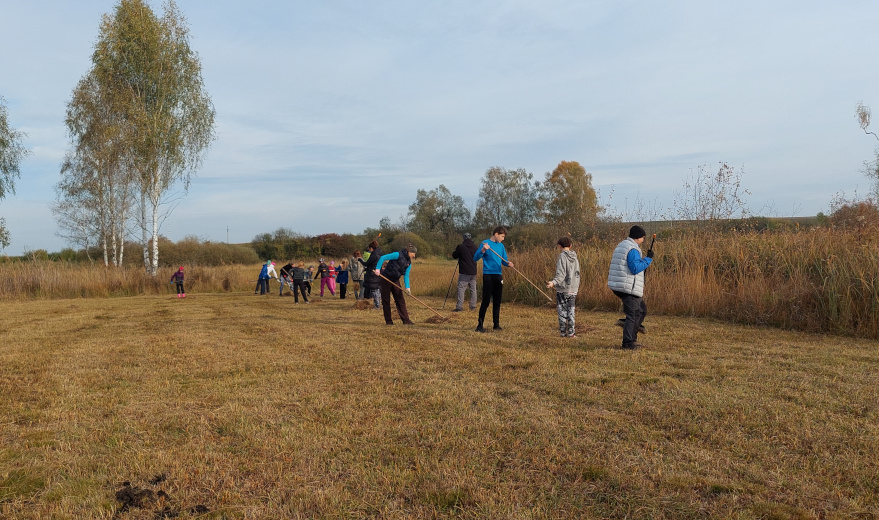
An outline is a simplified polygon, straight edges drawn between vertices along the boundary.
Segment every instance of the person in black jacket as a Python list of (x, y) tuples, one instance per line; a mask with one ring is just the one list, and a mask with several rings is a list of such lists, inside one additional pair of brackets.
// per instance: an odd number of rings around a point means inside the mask
[(335, 291), (333, 286), (330, 282), (331, 278), (329, 267), (325, 262), (324, 258), (320, 258), (320, 261), (317, 272), (314, 277), (315, 280), (320, 278), (320, 296), (323, 297), (325, 287), (328, 288), (331, 295), (335, 296)]
[(310, 279), (308, 272), (305, 268), (304, 262), (300, 262), (298, 265), (292, 268), (291, 273), (293, 288), (294, 300), (297, 305), (299, 301), (299, 294), (301, 294), (305, 304), (309, 303), (306, 291), (306, 287), (307, 279)]
[(292, 271), (294, 267), (291, 260), (291, 262), (287, 264), (280, 268), (279, 272), (280, 278), (281, 283), (280, 284), (279, 296), (283, 295), (285, 284), (289, 286), (291, 292), (295, 294), (294, 284), (292, 278)]
[(369, 294), (374, 298), (375, 309), (381, 309), (380, 277), (374, 273), (377, 264), (383, 253), (375, 240), (368, 245), (367, 249), (370, 253), (369, 258), (365, 261), (361, 258), (357, 258), (359, 262), (364, 265), (364, 284)]
[(381, 272), (380, 286), (383, 314), (387, 325), (393, 325), (390, 303), (392, 295), (399, 315), (404, 325), (413, 325), (409, 317), (404, 295), (404, 291), (399, 280), (404, 279), (405, 293), (411, 294), (409, 278), (412, 262), (418, 252), (415, 246), (410, 244), (400, 251), (384, 255), (378, 260), (375, 273)]
[(477, 292), (476, 280), (477, 270), (476, 262), (473, 259), (478, 247), (473, 243), (471, 233), (463, 233), (463, 243), (458, 245), (452, 254), (452, 258), (458, 260), (458, 267), (457, 302), (454, 312), (458, 312), (463, 311), (463, 307), (466, 289), (470, 288), (470, 299), (469, 306), (470, 310), (476, 310)]

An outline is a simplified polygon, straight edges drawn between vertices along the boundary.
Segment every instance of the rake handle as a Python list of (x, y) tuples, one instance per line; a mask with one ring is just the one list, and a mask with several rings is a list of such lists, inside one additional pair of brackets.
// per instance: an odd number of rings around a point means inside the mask
[[(410, 293), (409, 295), (417, 301), (429, 309), (438, 316), (443, 319), (447, 319), (447, 318), (419, 299)], [(383, 275), (379, 273), (378, 277), (379, 276), (391, 284), (394, 285), (402, 290), (406, 290), (400, 285), (395, 283)]]
[[(545, 293), (535, 284), (529, 279), (520, 271), (510, 264), (508, 267), (510, 267), (521, 276), (534, 287), (550, 301), (550, 303), (555, 303), (552, 298)], [(500, 259), (503, 261), (506, 261), (499, 254), (489, 247), (488, 249), (493, 253)]]

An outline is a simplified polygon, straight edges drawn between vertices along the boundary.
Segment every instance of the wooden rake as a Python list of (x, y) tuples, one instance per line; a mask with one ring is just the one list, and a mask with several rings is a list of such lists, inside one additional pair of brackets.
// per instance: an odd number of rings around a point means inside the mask
[[(513, 266), (509, 266), (511, 268), (521, 276), (533, 286), (542, 294), (550, 301), (554, 306), (556, 302), (544, 292), (535, 284), (529, 279), (520, 271)], [(503, 259), (503, 257), (496, 252), (490, 247), (488, 249), (494, 254), (502, 261), (508, 261)]]
[[(428, 318), (428, 322), (433, 323), (444, 323), (450, 321), (449, 317), (444, 316), (424, 302), (416, 297), (410, 293), (409, 295), (421, 304), (431, 310), (436, 316), (429, 319)], [(380, 273), (377, 275), (391, 284), (405, 291), (405, 289), (400, 285), (392, 281)]]

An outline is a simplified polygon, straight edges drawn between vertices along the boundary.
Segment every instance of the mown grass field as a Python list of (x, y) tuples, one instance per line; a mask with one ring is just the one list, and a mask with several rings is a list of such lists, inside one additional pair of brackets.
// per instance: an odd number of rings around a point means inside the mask
[[(510, 518), (737, 518), (876, 518), (879, 514), (879, 376), (879, 349), (874, 341), (790, 332), (681, 317), (649, 317), (645, 351), (621, 352), (617, 314), (578, 312), (578, 340), (557, 338), (555, 308), (505, 304), (502, 313), (503, 332), (475, 334), (475, 313), (452, 314), (450, 323), (427, 324), (431, 312), (409, 299), (415, 326), (385, 326), (378, 311), (353, 309), (353, 300), (324, 299), (307, 306), (279, 296), (253, 296), (251, 292), (195, 293), (182, 301), (169, 294), (129, 297), (0, 302), (0, 518)], [(426, 297), (438, 309), (443, 298)]]

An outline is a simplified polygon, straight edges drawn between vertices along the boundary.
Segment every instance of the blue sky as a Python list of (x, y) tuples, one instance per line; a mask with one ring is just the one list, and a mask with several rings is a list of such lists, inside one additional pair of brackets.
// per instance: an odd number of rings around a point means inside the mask
[[(725, 161), (742, 170), (751, 210), (771, 216), (810, 215), (827, 210), (835, 192), (866, 194), (871, 186), (861, 173), (863, 161), (871, 158), (876, 141), (862, 133), (853, 115), (859, 100), (879, 110), (879, 68), (877, 64), (879, 5), (874, 1), (579, 1), (337, 1), (331, 2), (178, 0), (202, 60), (205, 83), (216, 107), (218, 137), (187, 195), (162, 226), (161, 233), (175, 240), (190, 235), (221, 242), (241, 242), (282, 226), (307, 234), (361, 231), (386, 215), (395, 220), (405, 213), (418, 188), (431, 189), (442, 183), (474, 208), (482, 175), (489, 167), (524, 168), (540, 178), (563, 160), (579, 161), (591, 174), (603, 202), (628, 218), (637, 218), (636, 205), (657, 216), (667, 210), (693, 168)], [(79, 78), (86, 73), (102, 14), (112, 12), (115, 2), (87, 0), (0, 0), (0, 93), (6, 100), (12, 125), (28, 134), (26, 145), (32, 150), (13, 195), (0, 202), (12, 239), (7, 255), (38, 248), (56, 251), (65, 246), (49, 208), (68, 140), (63, 122), (65, 107)]]

